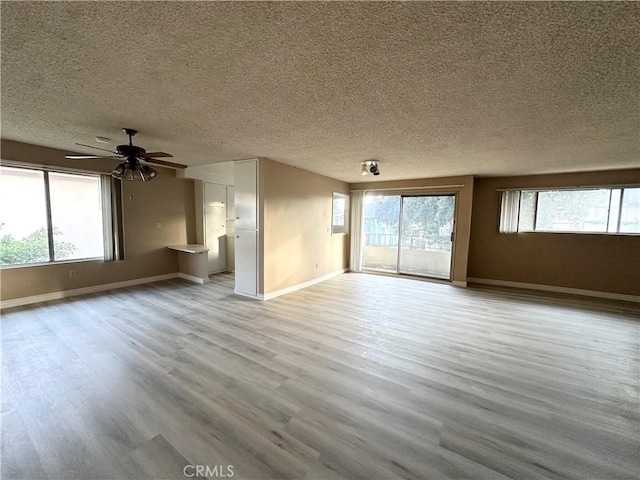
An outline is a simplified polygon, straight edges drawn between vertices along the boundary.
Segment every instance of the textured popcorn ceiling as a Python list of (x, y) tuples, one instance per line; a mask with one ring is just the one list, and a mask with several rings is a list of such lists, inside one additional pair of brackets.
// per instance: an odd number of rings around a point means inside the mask
[(116, 145), (126, 140), (119, 127), (127, 126), (140, 130), (135, 142), (147, 149), (172, 152), (178, 162), (195, 165), (261, 156), (348, 181), (361, 181), (359, 161), (379, 158), (383, 174), (377, 180), (472, 174), (501, 175), (639, 167), (639, 134), (638, 59), (640, 4), (629, 2), (398, 3), (86, 2), (2, 2), (2, 138), (84, 152), (75, 142), (95, 144), (95, 135), (111, 137)]

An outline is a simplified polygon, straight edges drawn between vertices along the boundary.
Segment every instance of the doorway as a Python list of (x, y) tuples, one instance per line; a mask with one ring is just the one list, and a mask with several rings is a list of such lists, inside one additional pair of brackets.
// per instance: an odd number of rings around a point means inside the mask
[(453, 239), (456, 199), (455, 194), (437, 195), (403, 195), (367, 194), (365, 198), (364, 218), (364, 249), (363, 266), (365, 270), (389, 273), (429, 277), (450, 280), (453, 248)]
[(212, 183), (204, 182), (204, 242), (208, 249), (208, 274), (218, 273), (226, 270), (226, 186)]

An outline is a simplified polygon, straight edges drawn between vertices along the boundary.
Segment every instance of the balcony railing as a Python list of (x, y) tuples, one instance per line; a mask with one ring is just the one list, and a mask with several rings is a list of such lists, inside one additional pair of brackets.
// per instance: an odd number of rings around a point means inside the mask
[[(435, 251), (440, 251), (451, 252), (451, 239), (450, 235), (443, 236), (437, 235), (403, 234), (400, 247), (414, 250)], [(365, 247), (393, 247), (397, 248), (398, 244), (398, 234), (393, 234), (365, 233)]]

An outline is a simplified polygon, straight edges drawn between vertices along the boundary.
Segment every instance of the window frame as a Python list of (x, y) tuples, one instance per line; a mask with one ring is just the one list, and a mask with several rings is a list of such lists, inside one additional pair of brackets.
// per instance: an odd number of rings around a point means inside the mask
[[(19, 162), (13, 162), (2, 160), (0, 166), (9, 168), (41, 172), (43, 176), (43, 185), (45, 200), (45, 210), (48, 250), (49, 260), (36, 262), (0, 265), (0, 270), (5, 269), (20, 268), (58, 264), (74, 263), (94, 261), (108, 261), (123, 258), (122, 252), (116, 253), (116, 258), (108, 253), (107, 250), (122, 249), (122, 245), (106, 228), (107, 224), (114, 224), (113, 205), (116, 200), (113, 196), (117, 193), (121, 193), (120, 189), (115, 190), (104, 185), (108, 177), (105, 173), (45, 165), (38, 165)], [(55, 260), (55, 256), (50, 186), (49, 179), (49, 173), (57, 173), (98, 178), (101, 198), (101, 206), (103, 229), (103, 238), (104, 248), (102, 256)], [(106, 190), (109, 190), (109, 195), (105, 195)], [(104, 203), (110, 203), (109, 207)], [(117, 243), (114, 247), (114, 239)]]
[[(620, 232), (621, 221), (623, 212), (623, 208), (624, 193), (625, 189), (635, 189), (640, 188), (640, 184), (629, 184), (625, 185), (605, 185), (537, 188), (517, 188), (499, 189), (500, 195), (498, 218), (498, 234), (527, 234), (531, 233), (556, 234), (574, 234), (624, 236), (640, 236), (640, 232)], [(583, 192), (595, 190), (609, 190), (609, 201), (607, 215), (607, 220), (605, 228), (608, 230), (611, 219), (613, 192), (618, 189), (621, 192), (618, 200), (618, 207), (616, 225), (616, 231), (589, 231), (567, 230), (545, 230), (536, 228), (538, 218), (539, 200), (539, 193), (549, 192), (572, 191)], [(511, 230), (502, 230), (503, 226), (503, 212), (504, 204), (503, 199), (506, 192), (518, 192), (516, 228)], [(520, 230), (523, 193), (535, 193), (535, 199), (533, 225), (532, 229)]]

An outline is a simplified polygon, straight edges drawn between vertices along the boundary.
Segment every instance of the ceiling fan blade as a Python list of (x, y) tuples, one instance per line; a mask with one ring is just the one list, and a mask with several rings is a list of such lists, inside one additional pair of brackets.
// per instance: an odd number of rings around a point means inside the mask
[(99, 156), (83, 155), (67, 155), (66, 154), (65, 159), (76, 160), (97, 159), (119, 159), (120, 157)]
[(153, 157), (151, 158), (165, 157), (170, 158), (168, 157), (173, 157), (173, 155), (167, 153), (161, 152), (147, 152), (142, 155), (145, 157)]
[(82, 146), (86, 147), (100, 150), (108, 152), (113, 154), (117, 154), (118, 152), (113, 151), (105, 149), (98, 147), (93, 146), (84, 144), (76, 143), (76, 145)]
[(187, 168), (187, 165), (180, 164), (166, 161), (153, 158), (149, 158), (140, 156), (141, 159), (148, 163), (155, 164), (172, 168), (181, 169)]

